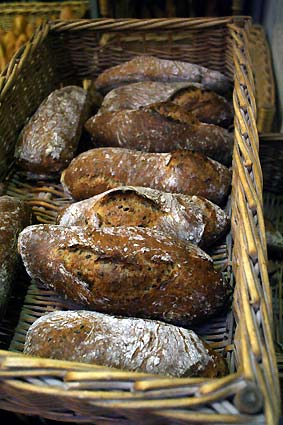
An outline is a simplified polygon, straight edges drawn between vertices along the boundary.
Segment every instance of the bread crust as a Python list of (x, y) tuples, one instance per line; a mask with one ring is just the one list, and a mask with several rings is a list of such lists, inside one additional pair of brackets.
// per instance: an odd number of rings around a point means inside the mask
[(25, 344), (24, 353), (28, 355), (89, 363), (126, 370), (179, 377), (192, 376), (203, 376), (211, 378), (222, 376), (227, 373), (227, 365), (222, 356), (215, 351), (192, 331), (155, 321), (132, 318), (115, 317), (95, 312), (83, 311), (56, 311), (43, 316), (34, 322), (28, 331)]
[(26, 228), (19, 236), (19, 249), (27, 271), (32, 278), (43, 283), (60, 294), (93, 310), (116, 315), (155, 319), (183, 326), (203, 321), (221, 311), (227, 303), (227, 288), (221, 274), (213, 268), (212, 259), (197, 246), (190, 244), (183, 245), (164, 235), (151, 229), (137, 228), (105, 228), (90, 232), (86, 229), (74, 226), (69, 228), (55, 225), (37, 225)]
[(229, 218), (222, 209), (204, 198), (162, 192), (148, 188), (126, 186), (107, 191), (88, 199), (73, 204), (61, 211), (57, 218), (57, 223), (63, 226), (80, 226), (95, 229), (106, 227), (136, 226), (155, 229), (162, 232), (168, 236), (187, 243), (193, 243), (203, 247), (209, 247), (228, 231), (230, 223)]
[(221, 204), (225, 199), (230, 189), (231, 179), (231, 174), (228, 168), (221, 164), (206, 157), (200, 153), (187, 150), (181, 150), (168, 153), (148, 153), (119, 148), (96, 148), (83, 153), (74, 159), (62, 174), (61, 181), (65, 190), (76, 200), (82, 200), (119, 186), (142, 186), (167, 192), (201, 196), (217, 204)]

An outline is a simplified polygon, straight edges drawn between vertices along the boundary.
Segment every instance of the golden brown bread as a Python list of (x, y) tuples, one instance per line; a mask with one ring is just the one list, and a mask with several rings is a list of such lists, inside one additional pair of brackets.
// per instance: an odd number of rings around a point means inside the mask
[(179, 377), (194, 376), (203, 376), (211, 378), (226, 375), (228, 366), (222, 356), (215, 351), (192, 331), (155, 321), (132, 318), (123, 318), (110, 316), (96, 312), (82, 311), (56, 311), (43, 316), (35, 321), (28, 330), (25, 344), (24, 353), (28, 355), (90, 363), (126, 370)]
[(176, 104), (180, 105), (185, 110), (192, 113), (199, 121), (211, 124), (215, 124), (225, 127), (229, 126), (233, 120), (233, 108), (231, 103), (225, 98), (212, 91), (204, 89), (201, 84), (193, 83), (167, 83), (148, 81), (135, 83), (119, 87), (111, 91), (104, 97), (99, 113), (138, 109), (145, 106), (159, 102), (171, 101)]
[(23, 228), (31, 224), (31, 212), (27, 205), (22, 201), (9, 196), (1, 196), (0, 199), (0, 317), (4, 314), (10, 293), (12, 283), (19, 259), (20, 258), (17, 251), (17, 237)]
[(100, 74), (95, 81), (96, 88), (104, 94), (116, 87), (127, 84), (143, 81), (179, 82), (192, 82), (201, 83), (206, 89), (210, 89), (220, 93), (224, 93), (228, 91), (230, 87), (230, 82), (227, 77), (221, 73), (192, 63), (162, 59), (152, 56), (136, 56), (131, 60), (110, 68)]
[(126, 186), (107, 191), (94, 197), (72, 204), (59, 213), (57, 221), (61, 226), (87, 226), (94, 229), (106, 227), (136, 226), (153, 228), (179, 240), (196, 244), (202, 247), (207, 247), (211, 245), (228, 231), (230, 222), (229, 218), (222, 209), (204, 198), (162, 192), (148, 188)]
[(151, 229), (134, 227), (107, 228), (89, 231), (85, 228), (50, 225), (37, 225), (26, 228), (19, 236), (19, 249), (28, 274), (34, 279), (41, 282), (58, 293), (93, 310), (116, 315), (155, 319), (184, 326), (205, 320), (222, 310), (227, 302), (227, 288), (221, 274), (214, 269), (212, 259), (195, 245), (189, 244), (184, 245)]
[(81, 154), (72, 161), (68, 167), (62, 174), (61, 181), (65, 190), (78, 200), (85, 199), (110, 189), (124, 185), (149, 187), (160, 191), (201, 196), (217, 204), (222, 203), (230, 190), (231, 178), (231, 172), (223, 165), (210, 159), (199, 153), (187, 150), (168, 153), (147, 153), (118, 148), (100, 148), (90, 150)]
[(95, 146), (102, 146), (119, 147), (138, 150), (148, 152), (169, 152), (178, 149), (188, 149), (200, 152), (216, 160), (225, 164), (230, 164), (231, 162), (233, 143), (233, 135), (221, 127), (210, 124), (202, 123), (195, 118), (191, 113), (187, 112), (181, 107), (170, 102), (161, 102), (134, 110), (125, 110), (98, 114), (90, 118), (85, 124), (86, 130), (90, 133), (93, 142)]
[(76, 151), (84, 122), (87, 118), (87, 92), (81, 88), (76, 86), (69, 86), (53, 91), (41, 104), (35, 113), (30, 119), (23, 129), (18, 140), (15, 151), (15, 155), (21, 168), (30, 172), (30, 177), (34, 175), (44, 178), (49, 178), (55, 176), (66, 167), (73, 157)]

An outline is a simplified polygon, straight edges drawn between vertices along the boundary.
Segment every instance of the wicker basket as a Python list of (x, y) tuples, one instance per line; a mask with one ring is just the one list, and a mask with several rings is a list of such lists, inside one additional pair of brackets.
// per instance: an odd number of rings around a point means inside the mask
[[(29, 285), (16, 331), (11, 320), (6, 320), (6, 341), (12, 338), (11, 351), (0, 350), (0, 408), (62, 421), (87, 422), (98, 424), (215, 424), (219, 423), (232, 424), (276, 424), (279, 416), (279, 392), (277, 368), (272, 336), (272, 318), (271, 297), (267, 269), (267, 258), (262, 205), (262, 177), (258, 154), (258, 141), (252, 70), (247, 47), (249, 19), (231, 18), (200, 19), (122, 20), (104, 20), (59, 22), (44, 26), (27, 45), (17, 52), (0, 80), (0, 167), (2, 179), (6, 177), (5, 189), (8, 194), (26, 199), (32, 206), (39, 222), (53, 222), (57, 207), (68, 201), (58, 183), (29, 185), (22, 174), (13, 168), (13, 151), (18, 134), (26, 120), (51, 91), (62, 84), (81, 83), (82, 79), (92, 79), (103, 69), (129, 59), (138, 52), (152, 54), (162, 57), (196, 62), (224, 72), (234, 80), (235, 138), (233, 169), (233, 184), (231, 197), (233, 245), (231, 235), (213, 251), (214, 264), (235, 284), (233, 310), (224, 317), (217, 317), (198, 331), (217, 349), (225, 352), (230, 368), (230, 375), (224, 378), (212, 380), (201, 378), (171, 378), (110, 369), (105, 367), (23, 356), (21, 352), (27, 328), (41, 314), (67, 306), (55, 294), (33, 285)], [(107, 33), (134, 35), (134, 42), (108, 43), (102, 37)], [(188, 41), (180, 46), (174, 42), (173, 34), (186, 31)], [(10, 300), (14, 307), (18, 301), (16, 297)], [(162, 33), (162, 42), (153, 41)], [(15, 315), (16, 307), (9, 309)]]
[(275, 106), (275, 86), (270, 50), (263, 27), (259, 25), (253, 25), (250, 34), (250, 53), (254, 71), (255, 87), (255, 94), (257, 106), (257, 126), (260, 133), (271, 132), (276, 109)]
[(50, 2), (25, 2), (0, 4), (0, 29), (9, 30), (13, 24), (14, 18), (17, 15), (22, 15), (26, 17), (30, 22), (34, 22), (37, 18), (41, 18), (43, 20), (58, 19), (63, 6), (70, 6), (73, 12), (74, 18), (78, 19), (83, 17), (89, 8), (89, 0), (70, 0), (72, 1)]

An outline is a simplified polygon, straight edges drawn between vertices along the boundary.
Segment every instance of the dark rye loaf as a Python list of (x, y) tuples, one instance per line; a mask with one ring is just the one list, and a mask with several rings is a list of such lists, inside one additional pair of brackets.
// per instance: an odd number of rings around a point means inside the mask
[(190, 82), (201, 83), (206, 89), (210, 89), (220, 93), (225, 93), (230, 89), (231, 83), (226, 76), (219, 72), (206, 68), (202, 66), (186, 62), (162, 59), (152, 56), (136, 56), (131, 60), (110, 68), (100, 74), (95, 81), (96, 88), (104, 95), (111, 90), (122, 85), (144, 81), (177, 82)]
[(39, 225), (26, 228), (19, 236), (19, 248), (26, 270), (32, 278), (43, 283), (60, 294), (93, 310), (116, 315), (155, 319), (183, 326), (202, 321), (222, 310), (227, 301), (227, 288), (221, 274), (213, 268), (212, 259), (197, 246), (190, 244), (183, 245), (151, 229), (134, 227), (130, 228), (105, 228), (90, 232), (86, 228), (49, 225)]
[(167, 193), (148, 188), (124, 186), (107, 191), (88, 199), (73, 204), (61, 211), (56, 219), (59, 224), (65, 226), (87, 226), (93, 229), (108, 227), (135, 226), (156, 229), (171, 237), (186, 243), (190, 242), (203, 247), (210, 246), (228, 231), (230, 222), (229, 218), (222, 209), (204, 198), (193, 196)]
[(85, 123), (85, 127), (91, 136), (95, 146), (103, 146), (118, 147), (138, 150), (148, 152), (169, 152), (179, 149), (188, 149), (200, 152), (218, 161), (228, 165), (231, 163), (233, 144), (233, 134), (221, 127), (213, 124), (208, 124), (200, 122), (194, 115), (186, 111), (180, 106), (168, 101), (154, 104), (140, 108), (136, 110), (125, 110), (113, 112), (106, 112), (93, 116)]
[(27, 226), (31, 224), (31, 212), (27, 205), (22, 201), (9, 196), (1, 196), (0, 199), (0, 317), (4, 314), (9, 297), (12, 283), (17, 268), (18, 262), (20, 258), (17, 251), (17, 238), (20, 232)]
[(99, 148), (90, 150), (81, 154), (72, 161), (68, 167), (62, 174), (61, 181), (65, 190), (76, 200), (82, 200), (119, 186), (142, 186), (167, 192), (201, 196), (217, 204), (223, 203), (230, 189), (231, 179), (231, 173), (227, 167), (199, 153), (186, 150), (167, 153), (147, 153), (119, 148)]
[(29, 177), (51, 178), (58, 175), (69, 163), (73, 158), (77, 149), (84, 122), (88, 117), (87, 92), (80, 87), (74, 86), (68, 86), (63, 88), (53, 91), (41, 104), (35, 113), (30, 119), (23, 129), (20, 135), (16, 146), (15, 153), (19, 166), (23, 169), (29, 172)]
[(222, 376), (227, 373), (227, 366), (222, 356), (215, 351), (192, 331), (159, 322), (134, 318), (127, 318), (115, 317), (95, 312), (85, 311), (56, 311), (43, 316), (34, 322), (28, 331), (25, 344), (24, 353), (33, 356), (90, 363), (126, 370), (179, 377), (194, 376), (203, 376), (211, 378)]
[(200, 84), (196, 83), (167, 83), (148, 81), (135, 83), (119, 87), (109, 92), (104, 98), (100, 109), (98, 113), (111, 112), (136, 109), (159, 102), (170, 101), (180, 106), (185, 110), (189, 112), (200, 121), (205, 123), (219, 125), (225, 127), (229, 126), (233, 120), (233, 108), (230, 101), (214, 92), (206, 89)]

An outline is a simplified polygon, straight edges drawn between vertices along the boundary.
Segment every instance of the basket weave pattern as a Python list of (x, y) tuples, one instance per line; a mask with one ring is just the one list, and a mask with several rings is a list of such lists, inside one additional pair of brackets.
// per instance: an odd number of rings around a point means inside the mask
[[(191, 61), (219, 70), (234, 78), (235, 140), (233, 165), (232, 210), (232, 231), (234, 242), (232, 257), (232, 266), (236, 283), (233, 305), (235, 327), (231, 346), (225, 348), (232, 350), (236, 371), (224, 378), (213, 380), (198, 378), (167, 378), (116, 370), (97, 366), (45, 359), (30, 358), (18, 353), (0, 351), (0, 408), (32, 414), (63, 421), (128, 424), (244, 423), (255, 424), (261, 423), (276, 424), (279, 414), (279, 397), (278, 376), (272, 337), (271, 296), (267, 271), (267, 258), (262, 206), (262, 175), (258, 154), (258, 140), (252, 68), (248, 50), (247, 28), (248, 19), (218, 18), (216, 19), (106, 20), (59, 22), (41, 28), (30, 42), (16, 54), (0, 80), (0, 125), (3, 131), (0, 135), (0, 168), (3, 179), (12, 166), (13, 150), (19, 132), (26, 120), (49, 93), (61, 84), (75, 83), (85, 78), (91, 79), (104, 69), (126, 60), (138, 53), (154, 54), (160, 57)], [(135, 35), (131, 41), (105, 42), (104, 34)], [(175, 45), (173, 34), (187, 32), (187, 44)], [(150, 33), (167, 36), (167, 43), (159, 43), (150, 38)], [(39, 294), (44, 307), (44, 292)], [(28, 75), (32, 68), (33, 73), (32, 80)], [(142, 43), (136, 41), (140, 37)]]

